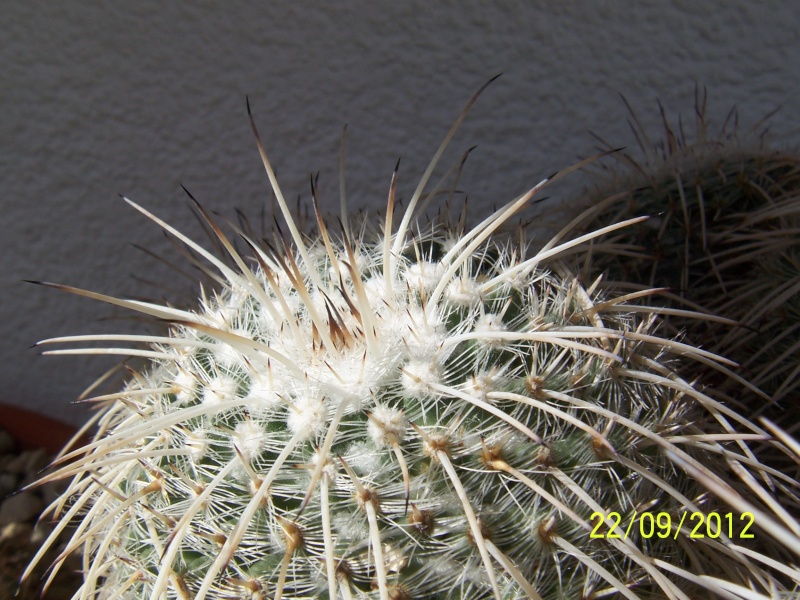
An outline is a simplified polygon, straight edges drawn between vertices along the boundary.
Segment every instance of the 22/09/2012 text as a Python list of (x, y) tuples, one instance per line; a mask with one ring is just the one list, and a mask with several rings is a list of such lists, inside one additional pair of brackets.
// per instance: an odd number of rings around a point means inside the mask
[[(724, 535), (732, 539), (752, 539), (755, 535), (749, 531), (754, 521), (753, 513), (745, 512), (736, 517), (736, 513), (725, 513), (711, 512), (707, 514), (699, 511), (681, 513), (680, 519), (676, 522), (668, 512), (655, 513), (648, 511), (640, 513), (634, 511), (625, 527), (621, 526), (624, 517), (616, 511), (607, 513), (593, 512), (589, 519), (593, 527), (589, 537), (597, 539), (627, 539), (631, 534), (640, 536), (645, 539), (656, 537), (663, 539), (672, 537), (676, 539), (684, 526), (692, 528), (688, 536), (693, 539), (706, 538), (714, 539)], [(633, 528), (638, 520), (638, 530)]]

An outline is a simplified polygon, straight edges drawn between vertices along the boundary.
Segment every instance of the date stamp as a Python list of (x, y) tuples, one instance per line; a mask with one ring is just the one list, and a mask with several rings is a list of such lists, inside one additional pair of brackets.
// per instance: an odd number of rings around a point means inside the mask
[(731, 539), (752, 539), (755, 535), (749, 531), (755, 519), (751, 512), (743, 512), (736, 517), (736, 513), (700, 512), (682, 512), (679, 519), (674, 519), (669, 512), (634, 512), (625, 525), (621, 514), (615, 511), (607, 513), (593, 512), (589, 518), (593, 527), (589, 538), (598, 539), (627, 539), (631, 535), (638, 535), (645, 539), (656, 537), (662, 539), (670, 537), (677, 538), (683, 528), (687, 527), (691, 539), (709, 538), (714, 539), (724, 535)]

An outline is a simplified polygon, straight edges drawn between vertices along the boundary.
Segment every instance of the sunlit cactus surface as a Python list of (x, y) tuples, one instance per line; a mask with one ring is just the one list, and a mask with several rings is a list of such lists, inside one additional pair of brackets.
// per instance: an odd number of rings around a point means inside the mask
[[(98, 341), (148, 360), (147, 366), (132, 371), (124, 390), (92, 399), (101, 407), (98, 436), (87, 447), (67, 453), (51, 478), (71, 479), (67, 493), (49, 508), (58, 524), (50, 543), (68, 526), (74, 526), (66, 552), (83, 552), (84, 585), (75, 598), (187, 599), (326, 598), (424, 599), (539, 598), (697, 598), (709, 591), (725, 597), (763, 597), (794, 589), (799, 579), (791, 548), (798, 535), (764, 498), (740, 490), (767, 490), (752, 476), (731, 481), (734, 468), (756, 474), (762, 467), (747, 455), (747, 443), (769, 435), (675, 374), (685, 361), (716, 362), (708, 352), (658, 335), (656, 315), (635, 303), (599, 293), (592, 281), (584, 281), (568, 263), (570, 253), (593, 237), (639, 223), (640, 217), (566, 243), (566, 230), (543, 247), (531, 247), (522, 228), (507, 227), (552, 176), (471, 227), (442, 218), (421, 220), (421, 207), (435, 196), (425, 190), (430, 174), (463, 114), (401, 212), (393, 177), (386, 211), (376, 223), (347, 220), (334, 229), (318, 215), (315, 233), (301, 233), (292, 218), (260, 141), (258, 146), (286, 223), (265, 240), (220, 225), (198, 205), (227, 256), (216, 256), (129, 200), (204, 261), (219, 283), (193, 310), (111, 297), (74, 288), (65, 289), (170, 322), (168, 335), (84, 335), (45, 341), (78, 344)], [(733, 531), (693, 540), (686, 514), (735, 513)], [(775, 554), (764, 558), (742, 535), (744, 510), (756, 515), (750, 532), (774, 540)]]

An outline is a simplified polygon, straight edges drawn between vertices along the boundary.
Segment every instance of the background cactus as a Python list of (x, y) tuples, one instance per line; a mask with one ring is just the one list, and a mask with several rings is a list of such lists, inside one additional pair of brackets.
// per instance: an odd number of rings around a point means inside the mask
[[(134, 342), (136, 348), (106, 350), (148, 358), (149, 367), (132, 371), (124, 390), (91, 399), (104, 408), (94, 443), (65, 455), (50, 479), (72, 478), (68, 492), (50, 508), (59, 523), (52, 539), (70, 523), (77, 524), (67, 552), (82, 550), (85, 579), (79, 598), (486, 598), (695, 597), (701, 588), (729, 597), (763, 597), (798, 586), (800, 572), (788, 562), (800, 544), (800, 528), (777, 511), (751, 472), (772, 472), (747, 454), (747, 441), (764, 439), (766, 433), (675, 375), (682, 360), (715, 360), (705, 351), (656, 335), (654, 313), (586, 286), (563, 259), (588, 239), (640, 221), (621, 222), (566, 243), (567, 230), (532, 252), (521, 227), (513, 237), (497, 234), (553, 176), (469, 229), (436, 218), (426, 225), (416, 222), (427, 180), (463, 114), (441, 146), (401, 217), (395, 214), (395, 177), (382, 229), (345, 221), (339, 234), (330, 233), (319, 213), (315, 236), (302, 235), (292, 219), (260, 141), (259, 148), (288, 229), (268, 242), (237, 232), (247, 250), (246, 258), (198, 204), (232, 261), (233, 267), (128, 200), (219, 270), (217, 292), (204, 294), (196, 311), (115, 298), (73, 288), (61, 288), (171, 322), (168, 336), (74, 336), (45, 342)], [(755, 534), (772, 540), (770, 557), (748, 549), (748, 540), (706, 537), (695, 541), (677, 522), (686, 511), (734, 511), (753, 510)], [(636, 516), (646, 510), (671, 516), (663, 535), (642, 536)], [(612, 538), (594, 513), (619, 514), (620, 538)], [(740, 469), (740, 485), (726, 481), (729, 469)]]
[(596, 219), (586, 223), (588, 229), (646, 213), (654, 218), (595, 241), (583, 276), (606, 272), (606, 286), (629, 291), (663, 286), (667, 291), (646, 301), (679, 309), (687, 309), (733, 320), (737, 325), (680, 313), (665, 314), (665, 321), (673, 332), (686, 334), (688, 342), (735, 360), (740, 366), (735, 372), (757, 387), (743, 387), (738, 379), (700, 371), (683, 376), (692, 379), (698, 375), (721, 397), (754, 419), (762, 414), (783, 424), (792, 433), (800, 426), (800, 247), (800, 156), (770, 149), (753, 133), (738, 137), (734, 112), (719, 135), (712, 135), (706, 119), (706, 96), (697, 98), (694, 138), (684, 135), (684, 126), (674, 127), (663, 117), (664, 137), (653, 145), (634, 115), (634, 131), (645, 157), (639, 161), (620, 153), (623, 168), (599, 187), (594, 199), (617, 197)]

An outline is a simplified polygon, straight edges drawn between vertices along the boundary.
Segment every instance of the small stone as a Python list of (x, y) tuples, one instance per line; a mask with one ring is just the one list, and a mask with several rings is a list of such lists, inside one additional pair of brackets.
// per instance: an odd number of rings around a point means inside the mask
[(10, 459), (4, 466), (4, 470), (9, 473), (17, 474), (18, 475), (24, 472), (24, 468), (27, 458), (24, 452)]
[(6, 467), (13, 459), (17, 459), (15, 454), (0, 454), (0, 472), (6, 472)]
[(0, 430), (0, 454), (8, 454), (13, 452), (16, 445), (14, 440), (10, 434), (4, 430)]
[(6, 465), (5, 470), (8, 472), (25, 475), (38, 472), (46, 466), (48, 462), (46, 451), (40, 447), (39, 449), (26, 451), (21, 453)]
[(52, 526), (46, 523), (37, 523), (34, 527), (30, 535), (30, 543), (35, 546), (39, 546), (45, 541), (52, 531)]
[(43, 447), (32, 451), (31, 450), (28, 461), (26, 465), (26, 474), (34, 474), (38, 475), (41, 471), (47, 467), (51, 460), (51, 458)]
[(45, 505), (49, 505), (54, 501), (61, 496), (65, 488), (63, 482), (50, 482), (36, 488), (42, 497)]
[(0, 500), (1, 500), (18, 489), (17, 480), (17, 476), (11, 473), (4, 472), (0, 472)]
[(41, 499), (31, 492), (21, 492), (5, 499), (0, 506), (0, 525), (15, 522), (24, 522), (31, 521), (37, 518), (43, 509), (43, 504)]
[(25, 539), (29, 539), (33, 528), (30, 523), (13, 522), (6, 525), (0, 529), (0, 542), (11, 542), (20, 543), (20, 540)]

